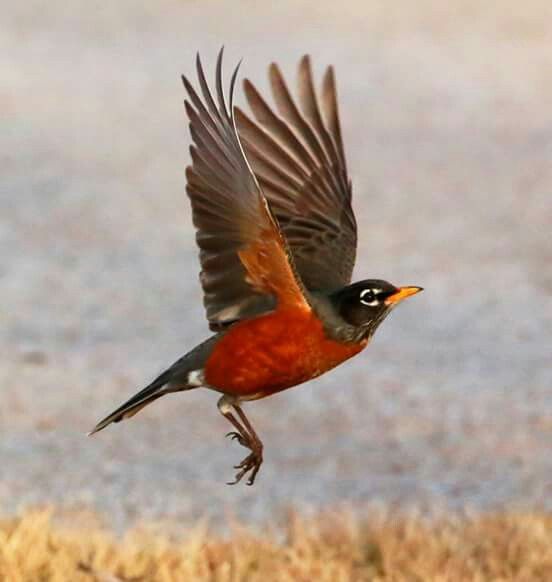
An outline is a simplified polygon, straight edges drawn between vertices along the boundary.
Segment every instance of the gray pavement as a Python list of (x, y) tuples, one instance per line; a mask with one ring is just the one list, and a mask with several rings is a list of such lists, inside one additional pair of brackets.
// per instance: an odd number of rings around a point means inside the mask
[[(100, 9), (83, 3), (55, 0), (48, 3), (32, 1), (4, 10), (0, 28), (0, 512), (9, 513), (34, 504), (97, 508), (118, 526), (140, 518), (177, 518), (184, 524), (201, 514), (219, 520), (232, 511), (249, 523), (290, 504), (304, 509), (346, 503), (432, 508), (552, 507), (552, 54), (548, 26), (552, 14), (549, 2), (505, 2), (496, 8), (477, 2), (365, 3), (279, 3), (272, 13), (252, 2), (118, 2)], [(357, 277), (383, 277), (399, 284), (420, 284), (427, 291), (395, 310), (364, 355), (311, 383), (247, 407), (266, 445), (266, 462), (255, 488), (225, 486), (244, 451), (222, 437), (228, 428), (216, 409), (216, 394), (201, 391), (164, 398), (131, 420), (89, 439), (84, 436), (94, 423), (207, 335), (197, 277), (198, 265), (184, 181), (188, 139), (179, 74), (193, 72), (193, 55), (198, 48), (210, 65), (224, 42), (229, 66), (243, 56), (242, 73), (266, 88), (265, 67), (277, 59), (289, 75), (303, 52), (311, 52), (318, 73), (327, 62), (336, 65), (345, 138), (360, 233)]]

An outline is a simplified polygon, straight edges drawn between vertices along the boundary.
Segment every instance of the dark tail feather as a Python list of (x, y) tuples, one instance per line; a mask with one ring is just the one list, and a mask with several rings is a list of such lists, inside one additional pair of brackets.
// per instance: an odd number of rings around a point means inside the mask
[(168, 384), (172, 378), (174, 370), (171, 368), (164, 372), (149, 385), (140, 391), (109, 415), (98, 423), (88, 435), (88, 437), (100, 431), (113, 422), (119, 422), (124, 419), (132, 417), (144, 407), (165, 394), (187, 389), (186, 386), (179, 385), (178, 387)]

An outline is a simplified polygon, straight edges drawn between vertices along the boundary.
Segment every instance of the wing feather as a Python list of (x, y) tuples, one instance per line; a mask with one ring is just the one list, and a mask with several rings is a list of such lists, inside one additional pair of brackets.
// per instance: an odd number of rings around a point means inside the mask
[(356, 254), (357, 232), (355, 219), (351, 204), (351, 185), (347, 173), (343, 143), (339, 120), (335, 79), (332, 67), (327, 69), (323, 78), (320, 103), (315, 89), (309, 56), (304, 56), (299, 63), (299, 97), (297, 105), (278, 66), (274, 63), (269, 66), (269, 78), (276, 109), (272, 109), (249, 80), (244, 80), (244, 91), (255, 121), (236, 107), (236, 121), (247, 156), (285, 236), (297, 269), (306, 288), (312, 290), (327, 290), (344, 286), (350, 282)]
[(235, 321), (273, 309), (279, 304), (291, 304), (306, 309), (310, 309), (301, 281), (297, 275), (284, 238), (246, 158), (237, 132), (233, 111), (233, 95), (238, 67), (234, 71), (231, 79), (228, 103), (224, 94), (221, 51), (217, 60), (214, 95), (209, 88), (199, 56), (195, 59), (200, 95), (184, 76), (183, 81), (189, 99), (185, 103), (193, 144), (190, 148), (192, 164), (186, 169), (187, 191), (190, 198), (202, 270), (200, 275), (207, 315), (211, 328), (217, 330), (225, 327)]

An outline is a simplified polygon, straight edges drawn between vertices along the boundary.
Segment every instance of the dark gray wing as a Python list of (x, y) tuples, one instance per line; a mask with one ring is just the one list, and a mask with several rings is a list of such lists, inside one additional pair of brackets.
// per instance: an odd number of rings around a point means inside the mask
[(193, 164), (186, 169), (187, 192), (190, 197), (202, 270), (200, 277), (204, 293), (204, 302), (211, 329), (220, 329), (237, 320), (269, 310), (281, 303), (299, 305), (310, 310), (304, 296), (301, 282), (295, 275), (291, 259), (287, 252), (285, 241), (243, 152), (235, 125), (232, 104), (237, 68), (231, 77), (228, 107), (223, 93), (222, 50), (217, 60), (216, 75), (216, 100), (210, 92), (198, 54), (196, 65), (201, 97), (184, 76), (183, 81), (189, 97), (185, 102), (193, 144), (190, 149)]
[(269, 69), (269, 78), (277, 112), (271, 109), (248, 79), (244, 81), (245, 94), (256, 122), (236, 107), (236, 120), (240, 137), (248, 159), (277, 219), (284, 234), (303, 284), (310, 290), (329, 290), (344, 286), (350, 282), (356, 256), (357, 234), (356, 222), (351, 205), (351, 184), (348, 177), (338, 112), (336, 88), (333, 67), (328, 67), (323, 78), (320, 107), (314, 87), (309, 56), (304, 56), (299, 65), (299, 108), (295, 103), (278, 66), (273, 63)]

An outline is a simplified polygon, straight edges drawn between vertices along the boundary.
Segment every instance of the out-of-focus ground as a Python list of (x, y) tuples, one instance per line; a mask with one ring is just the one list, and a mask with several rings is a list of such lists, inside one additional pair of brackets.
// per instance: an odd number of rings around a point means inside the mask
[(416, 579), (426, 582), (482, 580), (549, 582), (552, 575), (552, 516), (541, 514), (500, 514), (460, 519), (448, 518), (429, 523), (421, 519), (378, 512), (367, 521), (345, 512), (328, 512), (307, 520), (292, 513), (277, 533), (272, 526), (253, 533), (250, 528), (234, 527), (224, 538), (201, 524), (189, 531), (168, 537), (166, 531), (143, 525), (115, 539), (112, 531), (100, 529), (91, 516), (68, 527), (51, 522), (49, 511), (32, 511), (16, 518), (0, 521), (0, 575), (3, 580), (24, 580), (87, 582), (97, 581), (202, 582), (222, 581), (245, 582), (332, 582), (338, 581), (359, 582), (378, 581), (409, 582)]
[[(230, 509), (249, 522), (289, 504), (302, 508), (345, 502), (455, 509), (550, 506), (552, 495), (552, 39), (550, 2), (420, 2), (278, 3), (275, 8), (255, 2), (118, 2), (103, 6), (59, 0), (31, 1), (3, 8), (0, 24), (0, 508), (4, 513), (44, 501), (66, 506), (92, 505), (119, 525), (137, 517), (190, 519), (204, 513), (218, 520)], [(85, 433), (102, 417), (208, 334), (197, 277), (198, 265), (184, 181), (188, 142), (179, 73), (193, 74), (193, 57), (198, 48), (210, 65), (224, 42), (228, 66), (243, 56), (242, 73), (266, 88), (266, 65), (276, 59), (290, 75), (302, 53), (312, 53), (318, 73), (327, 62), (336, 65), (345, 138), (361, 237), (356, 274), (426, 287), (425, 293), (405, 303), (386, 321), (366, 353), (314, 382), (247, 407), (266, 445), (266, 461), (255, 488), (225, 486), (244, 450), (223, 438), (228, 427), (215, 408), (217, 396), (204, 390), (164, 398), (133, 419), (87, 440)]]

